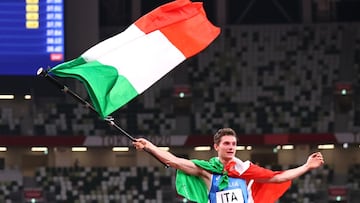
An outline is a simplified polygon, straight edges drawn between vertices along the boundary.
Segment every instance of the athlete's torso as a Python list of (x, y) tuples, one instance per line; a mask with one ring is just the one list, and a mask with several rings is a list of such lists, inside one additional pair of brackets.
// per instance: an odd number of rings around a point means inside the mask
[(247, 203), (248, 196), (247, 187), (245, 180), (237, 178), (233, 178), (229, 177), (229, 183), (227, 188), (221, 191), (219, 191), (219, 183), (221, 176), (222, 175), (217, 174), (213, 174), (209, 193), (209, 202), (212, 203)]

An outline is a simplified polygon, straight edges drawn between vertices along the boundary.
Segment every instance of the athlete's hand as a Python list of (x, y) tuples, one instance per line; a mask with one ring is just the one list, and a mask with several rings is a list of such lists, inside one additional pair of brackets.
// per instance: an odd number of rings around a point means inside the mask
[(147, 140), (143, 138), (137, 138), (139, 139), (135, 139), (137, 140), (132, 142), (132, 143), (136, 149), (143, 149), (150, 145), (151, 143)]
[(313, 169), (317, 168), (324, 164), (324, 160), (322, 154), (319, 152), (318, 152), (311, 154), (308, 158), (307, 163), (306, 161), (306, 165), (310, 170)]

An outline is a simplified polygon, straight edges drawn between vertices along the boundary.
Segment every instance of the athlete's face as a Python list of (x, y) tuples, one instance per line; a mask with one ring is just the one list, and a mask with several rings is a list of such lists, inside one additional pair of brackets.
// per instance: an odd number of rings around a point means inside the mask
[(228, 161), (232, 159), (235, 156), (237, 143), (236, 137), (231, 135), (226, 135), (222, 137), (219, 144), (214, 144), (214, 148), (218, 153), (218, 155), (221, 160)]

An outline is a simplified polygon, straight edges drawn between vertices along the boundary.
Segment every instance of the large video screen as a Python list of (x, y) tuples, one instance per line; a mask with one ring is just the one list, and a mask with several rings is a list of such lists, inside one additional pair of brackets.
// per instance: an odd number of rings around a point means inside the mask
[(0, 0), (0, 75), (36, 75), (36, 72), (39, 67), (52, 67), (64, 61), (64, 0)]

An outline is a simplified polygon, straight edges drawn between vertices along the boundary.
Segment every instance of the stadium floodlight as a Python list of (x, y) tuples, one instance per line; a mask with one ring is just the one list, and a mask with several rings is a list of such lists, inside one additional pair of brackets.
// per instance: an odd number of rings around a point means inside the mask
[(169, 151), (171, 149), (168, 147), (162, 146), (164, 147), (160, 147), (158, 148), (164, 151)]
[(0, 95), (0, 99), (5, 100), (11, 100), (15, 98), (15, 96), (10, 94), (11, 95)]
[(237, 146), (236, 149), (237, 150), (241, 151), (246, 149), (246, 147), (244, 146)]
[(335, 148), (334, 144), (325, 144), (321, 145), (318, 145), (318, 149), (334, 149)]
[(194, 150), (197, 151), (210, 151), (211, 147), (209, 146), (197, 146), (199, 147), (195, 147)]
[(290, 150), (294, 149), (294, 145), (283, 145), (282, 148), (284, 150)]
[(251, 149), (252, 151), (252, 146), (237, 146), (236, 149), (237, 150), (241, 151), (246, 150), (250, 151)]
[(36, 152), (44, 152), (48, 151), (48, 148), (46, 147), (31, 147), (31, 151)]
[(85, 147), (72, 147), (72, 151), (75, 152), (83, 152), (87, 151), (87, 148)]
[(129, 147), (114, 147), (113, 146), (112, 151), (117, 152), (125, 152), (129, 151)]

